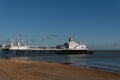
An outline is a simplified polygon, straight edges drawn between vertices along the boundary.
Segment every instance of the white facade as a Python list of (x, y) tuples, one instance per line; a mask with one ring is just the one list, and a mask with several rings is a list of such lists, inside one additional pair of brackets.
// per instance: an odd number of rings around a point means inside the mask
[(88, 50), (85, 44), (79, 43), (74, 42), (72, 38), (70, 36), (69, 43), (69, 49), (71, 49), (75, 50), (73, 49), (78, 50)]
[(30, 49), (28, 46), (24, 45), (20, 45), (20, 43), (18, 41), (17, 45), (13, 45), (13, 43), (10, 44), (9, 50), (26, 50)]
[(25, 46), (19, 46), (21, 47), (17, 46), (11, 46), (10, 45), (9, 50), (26, 50), (31, 49), (29, 47)]

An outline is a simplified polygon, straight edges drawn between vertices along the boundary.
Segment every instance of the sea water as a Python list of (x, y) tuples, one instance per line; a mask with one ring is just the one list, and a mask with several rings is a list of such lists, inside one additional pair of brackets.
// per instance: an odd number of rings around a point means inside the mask
[(120, 72), (120, 51), (94, 51), (94, 54), (86, 54), (70, 55), (40, 55), (38, 52), (37, 54), (31, 53), (24, 54), (20, 55), (22, 54), (16, 55), (10, 54), (6, 56), (5, 54), (4, 56), (4, 52), (3, 54), (1, 50), (0, 53), (0, 58), (5, 59), (12, 59), (25, 60), (40, 61), (55, 62), (68, 63), (72, 63), (68, 65), (75, 66), (81, 66), (93, 68), (106, 70), (109, 71)]

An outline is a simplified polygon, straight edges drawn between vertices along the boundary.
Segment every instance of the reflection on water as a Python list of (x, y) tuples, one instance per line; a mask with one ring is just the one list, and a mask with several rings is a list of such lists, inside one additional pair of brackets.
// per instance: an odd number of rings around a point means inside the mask
[(26, 60), (41, 61), (56, 62), (69, 63), (73, 63), (70, 65), (77, 66), (83, 66), (97, 68), (103, 69), (107, 70), (112, 71), (120, 72), (120, 52), (118, 51), (100, 51), (102, 52), (97, 51), (93, 54), (87, 54), (71, 55), (56, 55), (52, 54), (52, 55), (48, 53), (44, 54), (39, 53), (39, 51), (34, 52), (30, 51), (24, 51), (18, 52), (20, 51), (14, 52), (14, 51), (12, 52), (8, 52), (2, 53), (1, 51), (0, 57), (5, 59), (22, 60)]
[[(86, 58), (85, 58), (88, 54), (73, 55), (62, 55), (50, 54), (48, 53), (44, 54), (38, 51), (5, 51), (3, 52), (2, 53), (1, 58), (5, 59), (20, 60), (26, 60), (39, 61), (43, 61), (54, 62), (69, 63), (73, 63), (74, 65), (75, 62), (79, 62), (81, 64), (86, 64)], [(78, 61), (81, 60), (80, 62)]]
[(46, 52), (47, 53), (43, 53), (40, 51), (31, 51), (27, 50), (29, 51), (1, 51), (1, 58), (6, 59), (10, 59), (14, 60), (12, 59), (17, 60), (26, 60), (41, 61), (56, 62), (64, 62), (62, 63), (66, 62), (64, 63), (69, 63), (69, 55), (57, 55), (52, 53)]

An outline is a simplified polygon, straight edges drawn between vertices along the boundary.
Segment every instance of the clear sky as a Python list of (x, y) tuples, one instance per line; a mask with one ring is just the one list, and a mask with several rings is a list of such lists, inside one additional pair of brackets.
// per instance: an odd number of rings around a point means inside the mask
[(29, 39), (36, 39), (40, 41), (39, 43), (42, 45), (44, 44), (49, 46), (65, 42), (67, 42), (69, 36), (73, 36), (74, 37), (76, 41), (82, 41), (86, 43), (91, 49), (120, 49), (120, 0), (0, 0), (0, 40), (11, 38), (16, 38), (19, 34), (20, 33), (24, 33), (24, 38)]

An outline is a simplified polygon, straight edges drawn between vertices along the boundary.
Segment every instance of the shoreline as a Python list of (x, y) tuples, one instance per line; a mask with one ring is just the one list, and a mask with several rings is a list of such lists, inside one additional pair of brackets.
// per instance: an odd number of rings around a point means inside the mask
[[(93, 67), (93, 66), (78, 66), (78, 67), (88, 68), (89, 69), (101, 70), (101, 71), (111, 72), (111, 73), (120, 73), (120, 71), (117, 71), (117, 70), (111, 70), (111, 69), (100, 68), (100, 67)], [(72, 66), (77, 67), (73, 65)], [(72, 63), (71, 63), (72, 64)], [(70, 66), (71, 66), (71, 65)]]
[[(65, 63), (56, 63), (52, 62), (38, 61), (34, 62), (34, 61), (15, 60), (4, 60), (0, 59), (0, 65), (1, 63), (0, 70), (0, 80), (119, 80), (120, 78), (120, 73), (114, 73), (101, 70), (95, 69), (91, 69), (86, 67), (70, 66)], [(7, 78), (6, 76), (7, 74)]]
[(74, 63), (64, 62), (66, 63), (62, 62), (54, 62), (42, 61), (38, 61), (28, 60), (24, 59), (26, 60), (22, 59), (12, 59), (9, 61), (26, 61), (37, 62), (41, 62), (54, 63), (63, 64), (64, 65), (76, 67), (81, 67), (91, 69), (99, 70), (109, 72), (116, 73), (120, 73), (120, 71), (108, 69), (98, 67), (90, 66), (85, 66), (79, 65), (81, 66), (70, 65)]
[[(51, 63), (55, 63), (63, 65), (71, 66), (75, 67), (79, 67), (91, 69), (95, 70), (93, 69), (98, 70), (105, 71), (105, 72), (118, 73), (119, 75), (120, 71), (112, 70), (98, 67), (90, 66), (85, 66), (79, 65), (81, 66), (69, 65), (74, 63), (70, 63), (58, 62), (54, 62), (42, 61), (38, 61), (28, 60), (24, 59), (26, 60), (22, 59), (11, 59), (9, 60), (9, 59), (6, 61), (11, 61), (20, 62), (44, 62)], [(0, 59), (1, 60), (7, 60), (5, 59)]]

